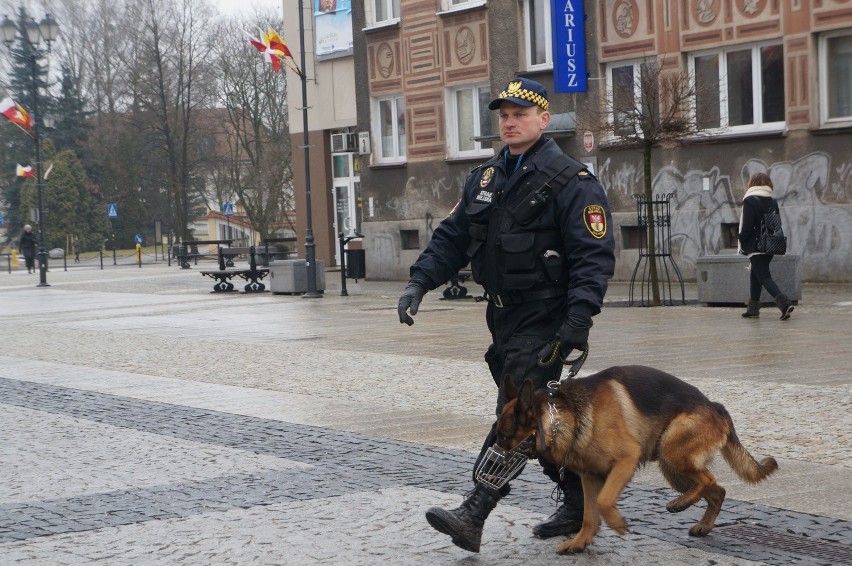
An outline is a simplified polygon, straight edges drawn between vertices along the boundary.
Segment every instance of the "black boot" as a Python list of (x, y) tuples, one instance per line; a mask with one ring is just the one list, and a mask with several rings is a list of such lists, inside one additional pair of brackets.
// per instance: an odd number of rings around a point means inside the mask
[(759, 318), (760, 300), (753, 300), (749, 299), (746, 306), (746, 312), (742, 313), (742, 317), (747, 318)]
[(789, 319), (794, 309), (794, 307), (788, 297), (785, 294), (781, 293), (774, 298), (776, 304), (781, 312), (780, 320), (785, 320)]
[(500, 492), (478, 483), (475, 488), (457, 509), (450, 510), (434, 507), (429, 509), (426, 513), (427, 520), (432, 527), (440, 532), (451, 536), (453, 543), (463, 549), (473, 552), (479, 553), (482, 532), (484, 522), (502, 496)]
[(548, 538), (558, 536), (567, 536), (578, 532), (582, 526), (583, 512), (583, 491), (578, 479), (575, 485), (566, 486), (562, 488), (564, 500), (555, 513), (546, 521), (536, 525), (533, 529), (533, 534), (540, 538)]

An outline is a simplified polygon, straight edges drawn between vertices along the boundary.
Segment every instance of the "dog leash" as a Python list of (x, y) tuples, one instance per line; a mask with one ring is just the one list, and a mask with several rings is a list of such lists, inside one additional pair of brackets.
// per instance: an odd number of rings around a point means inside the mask
[(549, 367), (555, 363), (558, 358), (564, 365), (571, 365), (567, 377), (561, 378), (557, 384), (566, 379), (576, 377), (587, 358), (589, 353), (589, 347), (588, 342), (584, 347), (579, 349), (580, 353), (574, 360), (562, 357), (559, 348), (559, 341), (554, 339), (550, 355), (546, 358), (540, 358), (536, 361), (540, 367)]

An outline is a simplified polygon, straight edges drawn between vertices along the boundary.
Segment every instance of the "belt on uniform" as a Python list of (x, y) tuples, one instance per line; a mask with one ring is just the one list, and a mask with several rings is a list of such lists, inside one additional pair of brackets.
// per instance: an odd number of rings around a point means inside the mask
[(563, 287), (553, 287), (548, 289), (529, 291), (506, 291), (502, 293), (485, 293), (485, 299), (499, 308), (540, 300), (563, 296), (567, 294), (567, 289)]

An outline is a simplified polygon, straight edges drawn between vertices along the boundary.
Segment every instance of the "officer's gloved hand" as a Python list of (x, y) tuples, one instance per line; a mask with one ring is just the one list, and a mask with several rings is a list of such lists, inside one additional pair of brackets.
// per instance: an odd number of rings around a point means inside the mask
[[(567, 360), (572, 350), (576, 349), (581, 350), (586, 348), (588, 343), (589, 330), (592, 326), (592, 321), (591, 317), (584, 314), (574, 313), (569, 313), (565, 321), (557, 332), (554, 341), (559, 341), (559, 354), (563, 360)], [(552, 343), (545, 346), (539, 354), (539, 359), (545, 360), (550, 359), (553, 354)]]
[(400, 297), (398, 304), (398, 313), (400, 322), (410, 326), (414, 324), (414, 320), (409, 316), (408, 311), (412, 315), (416, 315), (422, 299), (428, 290), (426, 284), (423, 280), (413, 277), (409, 282)]

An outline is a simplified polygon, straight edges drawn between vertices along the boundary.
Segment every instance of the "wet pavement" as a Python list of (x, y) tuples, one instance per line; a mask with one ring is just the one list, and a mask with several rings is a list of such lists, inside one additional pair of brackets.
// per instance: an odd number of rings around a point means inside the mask
[(430, 505), (456, 506), (470, 487), (470, 467), (493, 417), (494, 386), (481, 358), (488, 341), (483, 321), (484, 305), (467, 299), (446, 302), (438, 291), (428, 294), (412, 328), (398, 324), (395, 306), (403, 282), (347, 281), (349, 296), (341, 296), (339, 272), (327, 272), (325, 297), (317, 299), (267, 293), (211, 293), (212, 282), (197, 272), (159, 264), (105, 266), (85, 264), (48, 272), (49, 288), (36, 288), (38, 275), (0, 272), (0, 563), (52, 564), (658, 564), (852, 564), (852, 369), (852, 285), (803, 285), (803, 297), (789, 321), (779, 322), (775, 309), (764, 308), (759, 320), (743, 320), (739, 309), (697, 305), (694, 286), (687, 285), (687, 305), (657, 308), (627, 307), (628, 286), (615, 282), (592, 331), (592, 351), (582, 375), (618, 364), (649, 364), (684, 378), (729, 408), (743, 444), (757, 457), (776, 456), (781, 470), (763, 484), (748, 486), (732, 475), (720, 457), (713, 469), (729, 493), (715, 531), (705, 538), (688, 537), (686, 529), (702, 515), (703, 504), (674, 516), (664, 510), (672, 494), (652, 465), (640, 472), (619, 501), (632, 533), (621, 538), (604, 525), (587, 553), (572, 558), (554, 555), (558, 539), (534, 539), (530, 529), (555, 510), (550, 484), (535, 464), (529, 466), (487, 520), (480, 554), (466, 553), (427, 525), (423, 514)]

